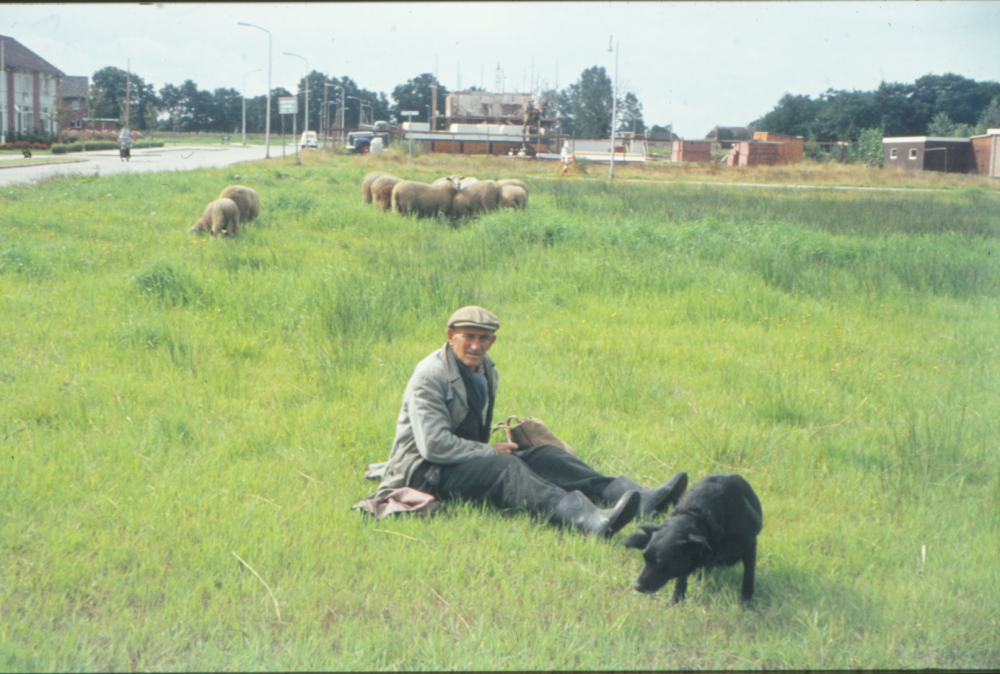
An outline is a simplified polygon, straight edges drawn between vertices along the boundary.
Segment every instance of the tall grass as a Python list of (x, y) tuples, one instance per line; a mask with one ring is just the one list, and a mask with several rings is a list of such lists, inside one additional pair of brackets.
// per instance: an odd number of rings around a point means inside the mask
[[(996, 192), (972, 190), (874, 195), (545, 180), (529, 171), (530, 210), (491, 214), (454, 230), (445, 222), (401, 218), (360, 204), (360, 178), (374, 168), (421, 180), (456, 173), (502, 178), (528, 163), (421, 155), (408, 174), (404, 158), (306, 157), (302, 167), (274, 160), (222, 170), (64, 179), (0, 192), (0, 459), (0, 668), (6, 671), (144, 669), (508, 669), (991, 668), (1000, 665), (999, 613), (989, 589), (997, 586), (1000, 386)], [(619, 545), (553, 529), (530, 518), (451, 503), (431, 519), (366, 520), (348, 507), (374, 490), (361, 470), (388, 455), (402, 391), (415, 363), (444, 342), (443, 320), (457, 307), (470, 302), (490, 307), (503, 321), (493, 352), (502, 374), (497, 413), (540, 416), (599, 470), (657, 485), (681, 468), (695, 480), (714, 472), (740, 471), (754, 486), (764, 506), (755, 608), (738, 609), (739, 568), (712, 571), (692, 583), (684, 605), (669, 607), (669, 589), (649, 599), (631, 590), (642, 559)], [(190, 236), (186, 230), (223, 186), (238, 182), (259, 190), (263, 212), (234, 241)]]

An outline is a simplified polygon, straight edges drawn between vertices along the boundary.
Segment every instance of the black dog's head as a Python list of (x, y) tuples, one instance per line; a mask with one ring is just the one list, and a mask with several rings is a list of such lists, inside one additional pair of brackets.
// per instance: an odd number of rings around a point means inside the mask
[(642, 549), (646, 565), (634, 585), (635, 590), (648, 594), (656, 592), (671, 580), (688, 575), (701, 566), (711, 555), (712, 551), (707, 539), (686, 522), (682, 522), (670, 517), (662, 526), (650, 524), (641, 524), (642, 533), (636, 533), (627, 537), (624, 542), (625, 547)]

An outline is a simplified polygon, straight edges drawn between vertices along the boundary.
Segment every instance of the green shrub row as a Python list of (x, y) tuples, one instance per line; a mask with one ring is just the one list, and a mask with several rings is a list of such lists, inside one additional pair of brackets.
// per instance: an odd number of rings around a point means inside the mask
[[(53, 144), (51, 147), (52, 154), (61, 154), (73, 152), (113, 149), (118, 149), (118, 143), (114, 141), (91, 141), (87, 142), (79, 142), (67, 144)], [(165, 143), (161, 142), (141, 141), (133, 143), (133, 148), (163, 147)]]

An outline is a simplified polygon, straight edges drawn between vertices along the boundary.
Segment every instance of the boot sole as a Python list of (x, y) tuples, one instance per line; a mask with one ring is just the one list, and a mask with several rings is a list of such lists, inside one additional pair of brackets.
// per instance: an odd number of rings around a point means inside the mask
[(631, 497), (623, 506), (620, 512), (610, 520), (607, 531), (603, 536), (608, 537), (612, 536), (630, 523), (639, 512), (641, 496), (638, 491), (633, 491)]

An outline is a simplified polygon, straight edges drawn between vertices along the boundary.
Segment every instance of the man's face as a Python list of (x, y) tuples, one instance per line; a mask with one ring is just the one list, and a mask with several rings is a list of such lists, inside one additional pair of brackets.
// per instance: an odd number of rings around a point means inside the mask
[(477, 367), (481, 362), (489, 349), (495, 341), (496, 337), (491, 331), (485, 329), (473, 327), (460, 327), (456, 328), (449, 328), (447, 332), (449, 343), (457, 356), (470, 371)]

